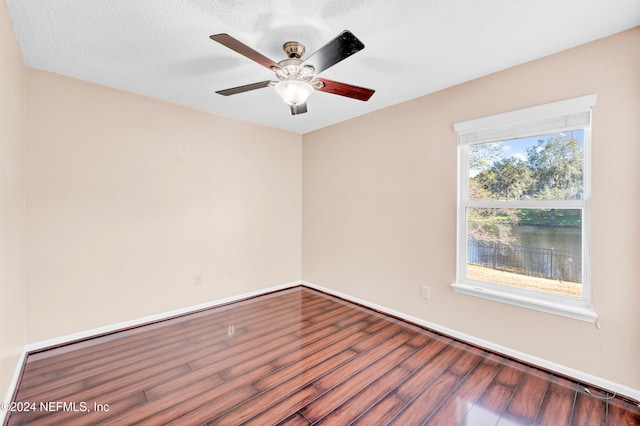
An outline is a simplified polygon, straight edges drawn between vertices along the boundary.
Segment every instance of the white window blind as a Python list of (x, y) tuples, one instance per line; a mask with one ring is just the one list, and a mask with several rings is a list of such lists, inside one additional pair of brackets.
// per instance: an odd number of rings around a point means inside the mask
[(454, 129), (458, 135), (460, 144), (470, 144), (483, 143), (537, 135), (571, 130), (585, 127), (590, 125), (591, 115), (591, 107), (597, 102), (597, 95), (593, 94), (580, 97), (490, 116), (454, 124)]

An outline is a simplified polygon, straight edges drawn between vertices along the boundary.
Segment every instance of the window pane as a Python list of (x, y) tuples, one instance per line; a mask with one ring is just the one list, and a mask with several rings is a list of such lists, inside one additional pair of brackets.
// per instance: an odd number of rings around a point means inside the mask
[(468, 241), (467, 245), (467, 274), (468, 278), (576, 297), (582, 297), (582, 209), (517, 209), (471, 208), (467, 210)]
[(584, 130), (575, 131), (524, 138), (498, 142), (472, 145), (469, 148), (469, 200), (574, 200), (583, 198)]

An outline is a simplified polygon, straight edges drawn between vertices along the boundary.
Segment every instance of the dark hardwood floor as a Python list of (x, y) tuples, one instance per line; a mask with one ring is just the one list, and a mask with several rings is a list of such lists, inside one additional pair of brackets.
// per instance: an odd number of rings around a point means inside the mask
[(149, 325), (28, 355), (13, 406), (5, 423), (12, 425), (86, 425), (93, 424), (196, 425), (283, 424), (292, 425), (380, 425), (384, 424), (405, 425), (613, 425), (640, 424), (640, 409), (629, 401), (583, 385), (304, 287), (298, 287)]

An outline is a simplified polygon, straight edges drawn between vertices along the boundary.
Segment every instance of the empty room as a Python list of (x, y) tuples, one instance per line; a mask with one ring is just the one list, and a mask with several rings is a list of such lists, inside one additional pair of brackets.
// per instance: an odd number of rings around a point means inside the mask
[(320, 0), (132, 2), (4, 0), (0, 5), (0, 420), (7, 425), (173, 424), (180, 425), (248, 424), (611, 425), (640, 424), (640, 288), (635, 272), (640, 260), (640, 4), (637, 0), (439, 1)]

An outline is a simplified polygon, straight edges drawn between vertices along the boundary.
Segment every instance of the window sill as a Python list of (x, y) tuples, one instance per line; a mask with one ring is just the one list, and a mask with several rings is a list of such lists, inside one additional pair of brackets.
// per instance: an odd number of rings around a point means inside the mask
[(453, 283), (451, 286), (454, 292), (479, 297), (486, 299), (544, 312), (592, 323), (597, 320), (597, 313), (585, 307), (575, 306), (548, 301), (510, 293), (492, 289), (488, 289), (473, 285), (461, 283)]

